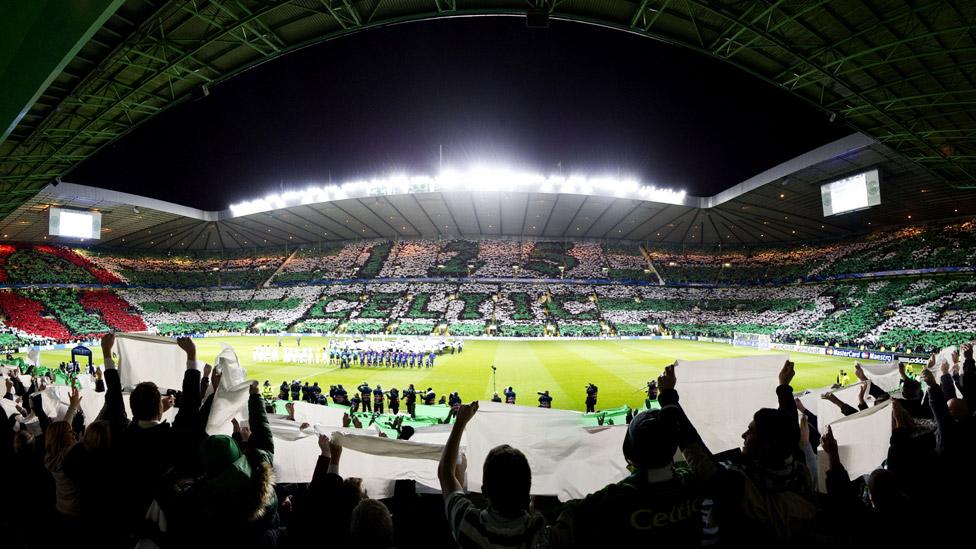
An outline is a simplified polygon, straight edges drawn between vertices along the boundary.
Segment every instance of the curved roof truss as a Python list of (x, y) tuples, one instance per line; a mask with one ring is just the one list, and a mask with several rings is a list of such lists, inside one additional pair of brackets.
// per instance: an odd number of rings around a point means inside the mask
[(370, 28), (422, 19), (482, 15), (533, 15), (532, 22), (553, 18), (601, 25), (687, 47), (732, 64), (803, 99), (884, 144), (923, 171), (954, 187), (976, 188), (976, 3), (953, 0), (812, 0), (808, 2), (738, 2), (714, 0), (302, 0), (141, 0), (126, 2), (102, 26), (29, 109), (0, 148), (0, 189), (10, 202), (0, 205), (0, 217), (5, 216), (46, 184), (161, 111), (192, 98), (208, 94), (210, 87), (261, 63), (306, 46)]

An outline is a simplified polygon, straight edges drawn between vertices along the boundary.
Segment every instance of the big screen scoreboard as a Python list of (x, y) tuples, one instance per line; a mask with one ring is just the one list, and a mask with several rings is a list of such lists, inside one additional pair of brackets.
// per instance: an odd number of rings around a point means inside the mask
[(84, 210), (79, 210), (56, 207), (50, 207), (49, 212), (49, 236), (56, 236), (86, 239), (99, 239), (101, 232), (101, 213)]
[(831, 216), (865, 209), (879, 205), (881, 201), (879, 173), (877, 169), (867, 171), (856, 174), (825, 184), (821, 185), (821, 196), (824, 216)]

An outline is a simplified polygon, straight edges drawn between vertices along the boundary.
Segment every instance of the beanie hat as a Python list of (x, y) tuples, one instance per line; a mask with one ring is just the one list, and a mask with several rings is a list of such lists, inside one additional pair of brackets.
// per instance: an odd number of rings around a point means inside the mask
[(623, 452), (625, 457), (638, 468), (645, 469), (659, 468), (669, 465), (672, 461), (677, 449), (677, 434), (673, 424), (661, 417), (661, 410), (647, 410), (634, 417), (628, 427), (623, 444)]
[(202, 442), (198, 449), (199, 463), (209, 482), (215, 488), (232, 489), (243, 482), (249, 481), (252, 474), (251, 466), (235, 440), (231, 437), (224, 435), (217, 435), (209, 437)]

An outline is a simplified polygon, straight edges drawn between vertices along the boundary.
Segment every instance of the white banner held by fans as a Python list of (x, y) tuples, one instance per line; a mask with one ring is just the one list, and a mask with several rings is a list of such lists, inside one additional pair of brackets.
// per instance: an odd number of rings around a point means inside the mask
[(41, 397), (41, 403), (44, 414), (52, 421), (60, 421), (64, 419), (69, 406), (69, 399), (70, 387), (63, 385), (54, 385), (46, 387), (43, 391), (40, 391)]
[(607, 485), (624, 479), (630, 474), (621, 448), (629, 425), (618, 425), (586, 428), (578, 449), (560, 464), (559, 474), (566, 480), (557, 496), (560, 501), (582, 498), (601, 489)]
[(244, 422), (247, 418), (247, 404), (250, 394), (251, 383), (246, 380), (231, 388), (224, 388), (223, 379), (214, 396), (206, 427), (207, 435), (230, 435), (233, 431), (231, 420), (235, 418)]
[(115, 348), (120, 357), (118, 369), (123, 387), (130, 387), (145, 381), (149, 381), (164, 389), (181, 389), (186, 368), (187, 360), (185, 352), (177, 346), (176, 341), (170, 338), (139, 334), (124, 334), (115, 335)]
[(490, 450), (502, 444), (508, 444), (526, 454), (532, 473), (532, 495), (556, 495), (562, 491), (562, 483), (568, 481), (559, 476), (558, 469), (560, 462), (571, 454), (580, 446), (583, 434), (579, 413), (564, 410), (529, 407), (480, 401), (479, 410), (467, 426), (466, 431), (469, 488), (473, 491), (481, 492), (481, 475), (486, 457)]
[[(818, 423), (822, 433), (825, 426), (839, 419), (845, 417), (839, 406), (830, 401), (822, 398), (816, 410)], [(862, 383), (847, 386), (831, 392), (832, 394), (840, 400), (857, 410), (859, 403), (858, 397), (862, 388)]]
[[(437, 472), (440, 456), (443, 451), (443, 445), (396, 440), (358, 434), (333, 433), (333, 437), (344, 446), (339, 466), (339, 474), (344, 477), (357, 477), (362, 479), (369, 496), (378, 499), (392, 496), (395, 481), (403, 479), (416, 481), (419, 488), (440, 491), (440, 486)], [(469, 459), (468, 472), (472, 471)]]
[(27, 363), (33, 366), (37, 367), (41, 365), (40, 356), (40, 347), (33, 347), (28, 350), (27, 357)]
[(675, 369), (681, 405), (711, 451), (717, 453), (736, 448), (741, 445), (741, 433), (746, 430), (755, 412), (762, 408), (777, 408), (778, 402), (775, 391), (778, 384), (778, 374), (789, 357), (785, 355), (762, 355), (745, 357), (694, 361), (679, 360)]
[(248, 418), (247, 403), (250, 393), (250, 383), (246, 378), (246, 372), (241, 365), (233, 348), (226, 344), (222, 343), (222, 349), (215, 360), (215, 370), (221, 372), (220, 387), (216, 387), (206, 428), (206, 432), (210, 435), (224, 434), (229, 436), (233, 431), (231, 420), (236, 417), (240, 421), (244, 421)]
[(4, 398), (0, 398), (0, 409), (3, 409), (8, 419), (19, 412), (17, 412), (16, 404), (14, 400), (9, 400)]
[[(59, 421), (64, 419), (70, 404), (70, 387), (63, 385), (48, 386), (41, 394), (42, 407), (46, 415), (53, 421)], [(84, 416), (84, 422), (86, 426), (97, 420), (104, 406), (105, 398), (105, 392), (97, 392), (92, 389), (79, 389), (79, 395), (81, 396), (80, 409)]]
[(887, 393), (899, 389), (901, 379), (898, 360), (881, 364), (862, 364), (862, 370), (867, 378), (875, 385)]
[[(341, 432), (350, 432), (350, 430), (327, 426), (314, 426), (302, 431), (298, 429), (299, 424), (285, 419), (275, 417), (270, 419), (275, 448), (274, 469), (276, 480), (280, 483), (306, 483), (311, 481), (320, 452), (318, 444), (318, 433), (323, 433), (331, 437), (337, 430)], [(378, 431), (371, 429), (355, 430), (358, 435), (378, 436)], [(339, 463), (347, 458), (345, 450)]]
[(312, 425), (319, 425), (335, 427), (341, 427), (345, 412), (342, 408), (326, 406), (300, 401), (293, 402), (295, 412), (294, 416), (296, 423), (300, 424), (305, 423)]
[(831, 392), (832, 388), (829, 386), (816, 389), (810, 389), (806, 390), (798, 397), (804, 408), (813, 413), (817, 414), (823, 394)]
[(276, 483), (305, 483), (310, 482), (320, 453), (318, 442), (318, 436), (307, 436), (290, 440), (274, 435), (273, 440), (275, 449), (274, 456), (274, 468)]
[[(887, 400), (877, 405), (849, 416), (841, 418), (829, 424), (834, 436), (837, 441), (840, 460), (852, 479), (869, 473), (881, 466), (887, 455), (892, 431), (891, 420), (891, 401)], [(820, 490), (825, 491), (825, 481), (829, 460), (821, 450), (818, 460), (818, 474)], [(821, 432), (826, 432), (826, 427), (821, 427)]]
[[(481, 402), (479, 411), (466, 430), (460, 449), (468, 458), (467, 489), (480, 492), (484, 460), (491, 448), (507, 442), (524, 453), (533, 471), (532, 495), (557, 495), (560, 500), (579, 498), (625, 478), (629, 474), (621, 451), (627, 425), (588, 428), (579, 427), (579, 413), (500, 404)], [(328, 435), (344, 446), (339, 468), (341, 476), (361, 478), (371, 498), (391, 497), (395, 479), (413, 479), (421, 491), (438, 492), (437, 466), (451, 426), (418, 427), (414, 440), (406, 441), (378, 438), (375, 428), (356, 430), (316, 425), (314, 430)], [(310, 482), (319, 454), (318, 438), (296, 428), (298, 422), (273, 421), (275, 440), (275, 473), (280, 482)]]
[(95, 384), (94, 380), (92, 376), (86, 373), (76, 374), (76, 379), (78, 386), (82, 389), (95, 389)]
[[(953, 364), (953, 353), (959, 353), (960, 360), (963, 359), (956, 346), (950, 346), (945, 348), (937, 355), (935, 363), (931, 368), (927, 368), (933, 373), (936, 383), (941, 383), (942, 369), (942, 364), (947, 364), (951, 373), (951, 371)], [(958, 390), (953, 383), (953, 388), (955, 392), (956, 398), (962, 398), (962, 394)], [(918, 379), (921, 380), (921, 375)]]
[(214, 368), (222, 374), (221, 383), (222, 388), (230, 388), (235, 387), (246, 381), (246, 371), (241, 365), (235, 352), (232, 347), (225, 343), (221, 343), (222, 350), (215, 359), (214, 364)]

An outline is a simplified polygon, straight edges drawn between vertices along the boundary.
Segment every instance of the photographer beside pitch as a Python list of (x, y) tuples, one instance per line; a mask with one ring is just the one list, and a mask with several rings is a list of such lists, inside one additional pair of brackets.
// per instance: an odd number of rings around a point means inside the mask
[(595, 412), (595, 407), (597, 402), (598, 388), (595, 384), (588, 383), (585, 389), (586, 397), (585, 399), (586, 413), (591, 413)]

